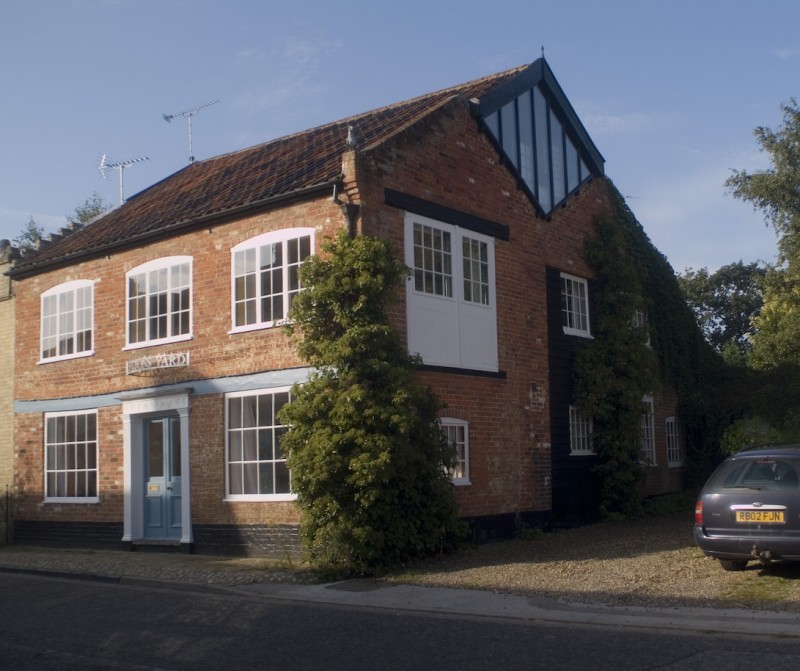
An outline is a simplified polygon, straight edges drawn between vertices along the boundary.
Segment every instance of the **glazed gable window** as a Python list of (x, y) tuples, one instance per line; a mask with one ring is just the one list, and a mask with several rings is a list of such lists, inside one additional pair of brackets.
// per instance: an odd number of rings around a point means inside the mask
[(535, 197), (544, 211), (549, 213), (570, 194), (575, 192), (592, 174), (586, 162), (588, 156), (579, 144), (570, 123), (562, 123), (563, 114), (558, 110), (550, 93), (541, 85), (534, 85), (484, 118), (488, 127), (501, 146), (506, 156)]
[(302, 288), (299, 277), (299, 269), (305, 259), (314, 252), (314, 230), (310, 228), (294, 228), (264, 234), (245, 241), (232, 248), (232, 331), (245, 331), (274, 326), (287, 320), (293, 299)]
[(41, 299), (41, 362), (93, 355), (93, 282), (89, 280), (80, 280), (62, 284), (52, 288), (42, 294)]
[(564, 333), (586, 337), (590, 337), (587, 281), (581, 278), (561, 273), (561, 301), (562, 323)]
[(133, 348), (191, 339), (192, 271), (192, 256), (177, 256), (157, 259), (133, 269), (126, 274), (127, 294), (127, 346)]
[(449, 472), (450, 477), (454, 485), (465, 485), (470, 484), (469, 477), (469, 426), (467, 422), (462, 420), (450, 418), (440, 418), (439, 423), (442, 431), (449, 444), (454, 447), (456, 454), (455, 462)]
[(98, 501), (97, 442), (97, 412), (93, 411), (66, 413), (46, 413), (45, 418), (45, 501), (94, 502)]
[(290, 474), (280, 442), (288, 428), (278, 422), (277, 415), (280, 409), (292, 399), (288, 387), (275, 390), (231, 393), (226, 396), (226, 460), (227, 500), (292, 500), (297, 497), (291, 492)]
[(408, 212), (405, 219), (405, 263), (412, 268), (412, 276), (407, 285), (408, 348), (411, 353), (419, 354), (426, 365), (460, 368), (498, 372), (495, 266), (495, 239), (481, 233)]

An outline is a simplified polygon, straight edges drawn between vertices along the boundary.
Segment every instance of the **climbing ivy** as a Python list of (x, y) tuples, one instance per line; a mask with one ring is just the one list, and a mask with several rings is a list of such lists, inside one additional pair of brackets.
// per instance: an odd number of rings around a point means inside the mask
[[(586, 255), (598, 276), (594, 305), (594, 339), (579, 342), (575, 365), (575, 401), (593, 421), (593, 443), (598, 456), (597, 472), (601, 485), (601, 508), (604, 513), (634, 514), (640, 508), (646, 468), (642, 461), (641, 438), (641, 419), (645, 409), (643, 397), (666, 385), (675, 389), (679, 394), (681, 422), (686, 436), (688, 471), (706, 473), (717, 451), (719, 434), (724, 423), (712, 391), (714, 382), (724, 377), (724, 366), (705, 341), (683, 296), (672, 269), (664, 257), (653, 245), (620, 194), (615, 190), (612, 214), (597, 220), (597, 235), (586, 242)], [(637, 327), (634, 317), (638, 310), (647, 315), (645, 328)]]

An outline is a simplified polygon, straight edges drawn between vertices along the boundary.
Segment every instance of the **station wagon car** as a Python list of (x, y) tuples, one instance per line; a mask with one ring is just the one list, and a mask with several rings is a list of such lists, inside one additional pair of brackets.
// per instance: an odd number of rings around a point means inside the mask
[(708, 556), (718, 559), (725, 570), (743, 570), (752, 559), (767, 564), (774, 561), (800, 561), (800, 445), (773, 445), (749, 448), (727, 458), (713, 473), (698, 496), (695, 512), (694, 537), (699, 548)]

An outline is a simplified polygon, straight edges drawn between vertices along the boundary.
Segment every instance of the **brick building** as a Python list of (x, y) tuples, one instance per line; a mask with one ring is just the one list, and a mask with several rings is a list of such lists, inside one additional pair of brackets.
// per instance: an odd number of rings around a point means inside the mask
[[(310, 372), (297, 357), (282, 328), (293, 295), (300, 290), (296, 267), (338, 229), (390, 238), (412, 272), (394, 318), (410, 349), (423, 357), (422, 376), (448, 406), (442, 428), (459, 449), (459, 463), (452, 476), (461, 513), (480, 537), (520, 524), (592, 517), (597, 507), (589, 420), (572, 407), (569, 340), (591, 336), (591, 269), (582, 253), (585, 238), (594, 235), (596, 218), (611, 208), (612, 188), (603, 175), (603, 161), (544, 59), (528, 65), (222, 156), (193, 163), (86, 226), (17, 264), (12, 272), (17, 288), (15, 403), (15, 527), (18, 541), (105, 545), (173, 542), (200, 551), (282, 554), (296, 546), (298, 515), (279, 441), (282, 431), (275, 414)], [(678, 488), (682, 474), (674, 398), (657, 396), (643, 422), (645, 455), (651, 464), (650, 494)]]
[(11, 537), (11, 516), (10, 505), (13, 480), (14, 428), (13, 393), (14, 363), (14, 330), (15, 312), (13, 283), (5, 273), (11, 268), (17, 253), (7, 240), (0, 240), (0, 375), (3, 381), (0, 391), (0, 545), (4, 544)]

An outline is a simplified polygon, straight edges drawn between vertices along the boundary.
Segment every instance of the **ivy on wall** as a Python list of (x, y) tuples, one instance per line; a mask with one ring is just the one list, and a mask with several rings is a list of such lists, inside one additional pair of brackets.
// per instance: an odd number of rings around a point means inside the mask
[[(666, 386), (678, 391), (679, 411), (685, 439), (687, 471), (704, 478), (718, 450), (719, 435), (725, 422), (714, 389), (725, 374), (724, 364), (705, 341), (682, 294), (673, 270), (665, 258), (653, 245), (620, 194), (615, 189), (612, 215), (597, 220), (597, 236), (586, 242), (587, 258), (599, 277), (594, 296), (594, 339), (580, 342), (576, 353), (575, 376), (576, 402), (593, 421), (593, 439), (598, 458), (597, 472), (600, 478), (602, 513), (633, 514), (640, 508), (646, 470), (642, 450), (641, 419), (645, 411), (644, 396)], [(644, 326), (638, 326), (635, 317), (638, 310), (646, 315)]]

